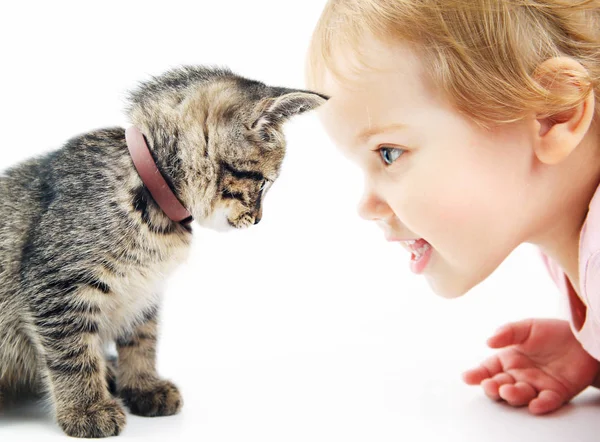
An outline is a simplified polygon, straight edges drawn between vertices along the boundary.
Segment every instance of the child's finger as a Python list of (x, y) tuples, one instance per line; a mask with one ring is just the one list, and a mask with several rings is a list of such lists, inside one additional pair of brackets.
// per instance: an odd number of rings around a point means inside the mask
[(539, 393), (539, 395), (529, 403), (529, 411), (534, 414), (539, 415), (548, 413), (553, 411), (561, 407), (564, 402), (564, 400), (562, 396), (556, 392), (551, 390), (544, 390)]
[(481, 382), (481, 385), (485, 394), (491, 399), (495, 401), (500, 400), (499, 391), (499, 387), (495, 381), (491, 379), (485, 379), (485, 380)]
[(478, 385), (484, 380), (492, 377), (503, 371), (503, 368), (497, 356), (493, 356), (483, 362), (479, 367), (466, 371), (463, 375), (463, 379), (467, 384), (472, 385)]
[(515, 382), (514, 378), (510, 375), (506, 373), (499, 373), (490, 379), (486, 379), (482, 381), (481, 385), (485, 393), (490, 399), (495, 400), (500, 400), (501, 398), (499, 391), (500, 387), (507, 384), (514, 384)]
[(491, 376), (487, 368), (481, 366), (474, 369), (469, 370), (463, 373), (462, 377), (465, 383), (469, 385), (479, 385), (482, 381), (491, 377)]
[(499, 396), (512, 406), (518, 407), (526, 405), (537, 396), (537, 392), (530, 384), (523, 382), (517, 382), (514, 384), (505, 384), (499, 387)]
[(490, 348), (501, 348), (513, 345), (523, 344), (529, 338), (533, 322), (532, 318), (521, 321), (508, 324), (501, 327), (497, 330), (493, 336), (488, 339), (487, 343)]

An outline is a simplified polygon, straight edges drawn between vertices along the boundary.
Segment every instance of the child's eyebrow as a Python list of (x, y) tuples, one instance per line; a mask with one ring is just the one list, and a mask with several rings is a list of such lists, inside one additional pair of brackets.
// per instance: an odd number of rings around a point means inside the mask
[(389, 124), (391, 125), (370, 127), (358, 133), (355, 139), (360, 142), (364, 142), (373, 136), (380, 133), (394, 131), (392, 130), (397, 130), (406, 128), (407, 126), (404, 124), (394, 123), (396, 124)]

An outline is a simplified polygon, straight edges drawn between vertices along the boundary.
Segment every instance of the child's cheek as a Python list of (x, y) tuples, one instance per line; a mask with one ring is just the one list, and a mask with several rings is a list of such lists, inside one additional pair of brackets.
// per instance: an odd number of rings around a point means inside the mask
[[(430, 174), (428, 178), (413, 186), (412, 196), (403, 198), (403, 206), (402, 210), (405, 214), (405, 223), (412, 231), (429, 241), (441, 254), (446, 255), (448, 259), (459, 260), (459, 255), (465, 258), (474, 258), (481, 253), (479, 245), (484, 244), (489, 244), (489, 234), (496, 229), (492, 224), (494, 220), (489, 217), (490, 206), (494, 204), (493, 198), (486, 190), (487, 185), (482, 177), (475, 176), (466, 174), (456, 174), (450, 179), (440, 174)], [(480, 185), (474, 185), (478, 181)]]
[(413, 195), (410, 199), (411, 203), (407, 205), (407, 210), (413, 213), (411, 217), (418, 218), (419, 224), (430, 226), (433, 230), (445, 232), (455, 230), (462, 226), (467, 226), (473, 222), (476, 217), (476, 203), (473, 198), (479, 196), (474, 192), (469, 180), (464, 179), (458, 176), (450, 180), (440, 174), (430, 174), (428, 178), (423, 180), (413, 187)]

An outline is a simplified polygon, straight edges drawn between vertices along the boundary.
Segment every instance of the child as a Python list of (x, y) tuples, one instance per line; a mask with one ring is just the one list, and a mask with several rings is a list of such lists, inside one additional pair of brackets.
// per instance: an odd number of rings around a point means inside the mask
[(600, 386), (600, 143), (599, 121), (600, 75), (600, 4), (596, 0), (329, 0), (313, 35), (308, 62), (309, 86), (332, 97), (323, 108), (323, 124), (335, 144), (362, 168), (365, 176), (365, 192), (359, 208), (360, 216), (378, 223), (389, 241), (398, 241), (412, 253), (410, 265), (415, 273), (424, 275), (435, 292), (444, 297), (459, 297), (490, 275), (515, 247), (524, 242), (537, 244), (556, 283), (571, 302), (571, 321), (529, 319), (502, 327), (487, 343), (493, 348), (505, 349), (463, 376), (468, 384), (480, 384), (487, 395), (515, 406), (527, 405), (532, 413), (543, 414), (557, 409), (590, 385)]

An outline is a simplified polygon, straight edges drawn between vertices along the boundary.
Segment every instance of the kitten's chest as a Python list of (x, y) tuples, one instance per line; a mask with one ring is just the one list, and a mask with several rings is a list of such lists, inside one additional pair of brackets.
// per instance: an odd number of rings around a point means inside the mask
[(146, 257), (135, 264), (123, 265), (120, 269), (120, 273), (112, 278), (109, 284), (111, 288), (111, 298), (106, 306), (106, 322), (103, 327), (108, 337), (115, 338), (130, 331), (135, 324), (149, 311), (155, 308), (158, 304), (168, 278), (173, 272), (187, 258), (189, 247), (186, 243), (160, 250), (161, 253)]

